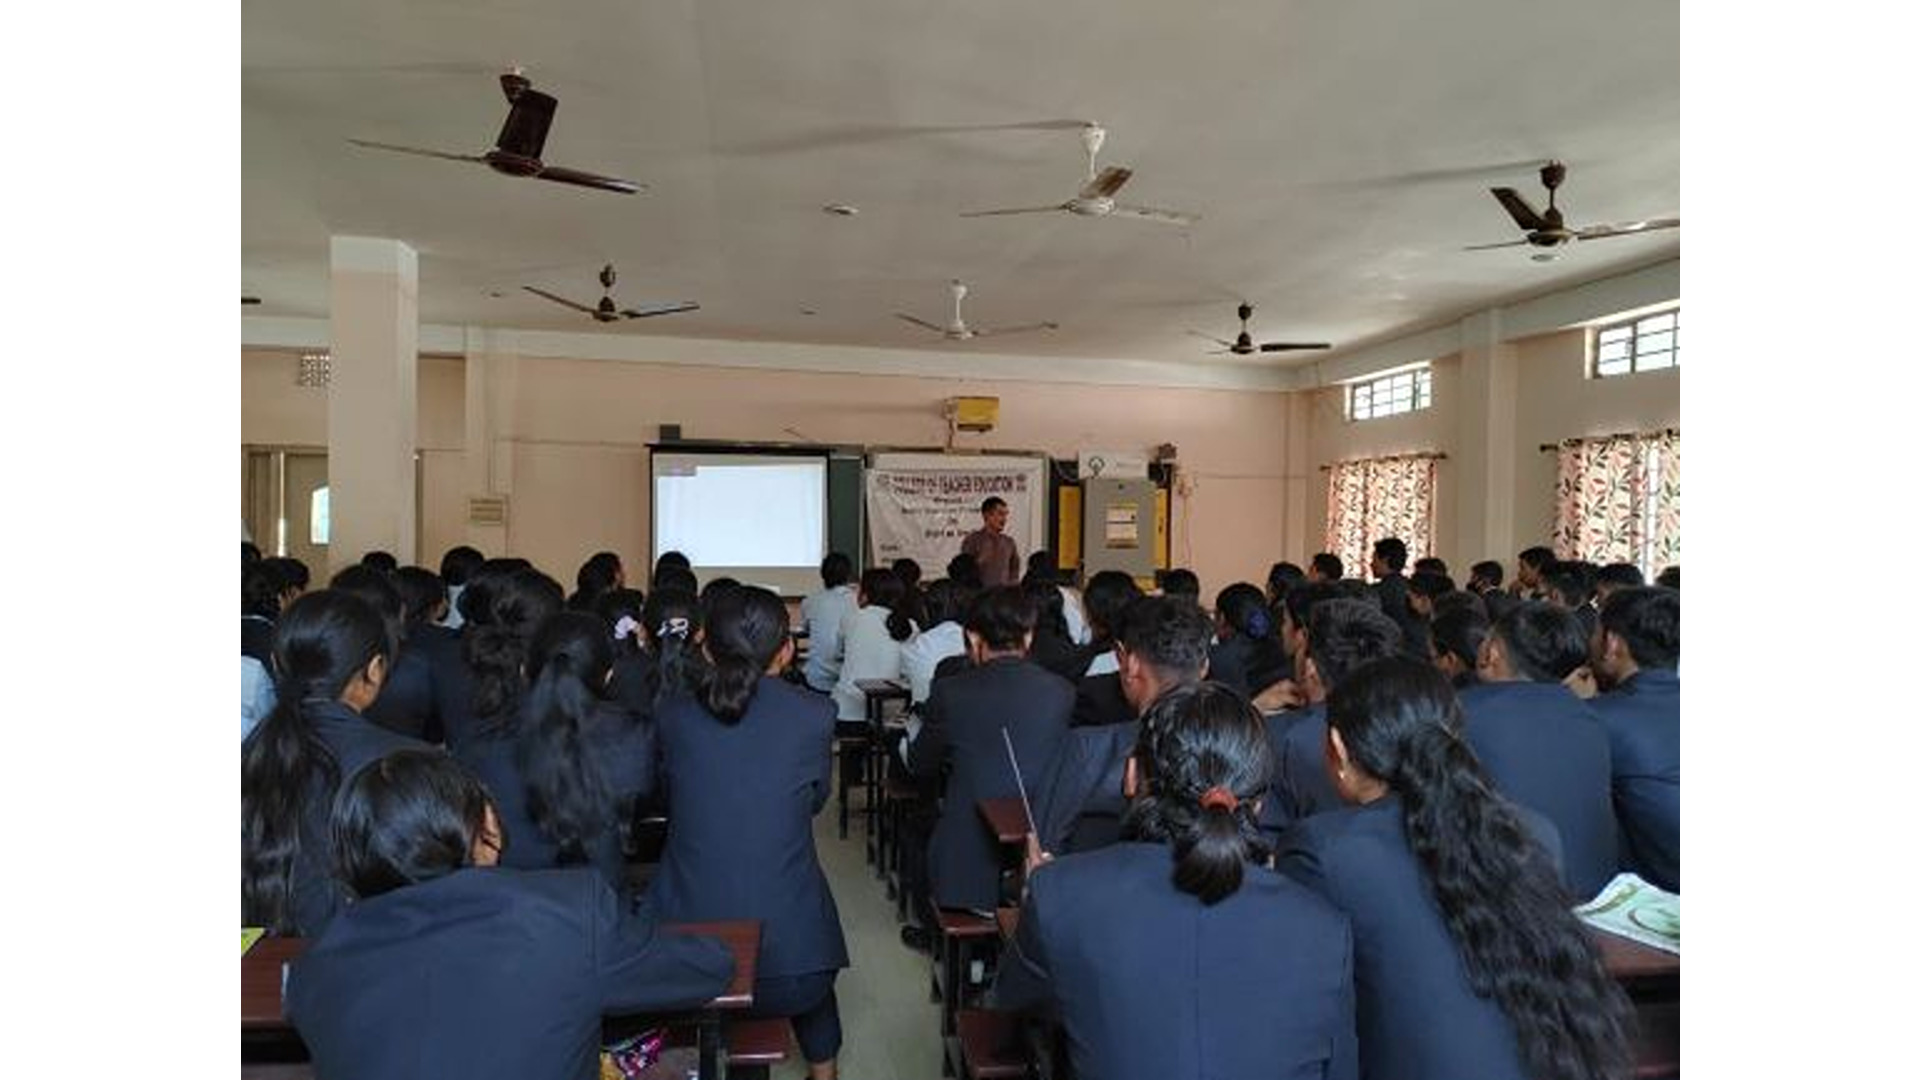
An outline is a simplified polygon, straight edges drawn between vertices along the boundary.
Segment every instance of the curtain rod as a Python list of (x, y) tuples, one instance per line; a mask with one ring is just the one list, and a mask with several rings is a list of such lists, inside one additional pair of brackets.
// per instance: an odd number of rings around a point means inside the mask
[[(1441, 452), (1416, 452), (1410, 453), (1363, 459), (1355, 459), (1339, 462), (1334, 464), (1355, 464), (1370, 461), (1431, 460), (1447, 460), (1448, 455)], [(1331, 464), (1324, 464), (1317, 467), (1324, 472), (1331, 471), (1335, 466)]]
[(1551, 452), (1566, 447), (1572, 447), (1591, 442), (1598, 442), (1624, 438), (1666, 435), (1679, 436), (1679, 428), (1666, 428), (1652, 431), (1636, 432), (1622, 432), (1603, 435), (1567, 439), (1557, 443), (1543, 443), (1537, 448), (1541, 452)]

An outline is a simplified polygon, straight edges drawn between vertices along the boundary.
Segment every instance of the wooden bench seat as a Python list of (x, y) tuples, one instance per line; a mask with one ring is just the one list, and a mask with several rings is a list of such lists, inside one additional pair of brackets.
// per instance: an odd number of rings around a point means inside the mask
[(731, 1020), (727, 1021), (724, 1031), (728, 1059), (727, 1076), (741, 1080), (764, 1080), (770, 1073), (770, 1067), (783, 1061), (788, 1057), (790, 1020), (780, 1017)]
[(957, 1034), (952, 1042), (957, 1051), (959, 1074), (971, 1080), (1023, 1080), (1032, 1074), (1028, 1051), (1017, 1017), (1013, 1014), (987, 1010), (960, 1010), (957, 1021)]

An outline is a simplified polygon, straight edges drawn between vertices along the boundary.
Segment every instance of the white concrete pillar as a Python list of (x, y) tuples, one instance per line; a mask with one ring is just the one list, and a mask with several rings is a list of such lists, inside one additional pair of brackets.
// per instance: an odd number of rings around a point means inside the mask
[(465, 442), (466, 542), (491, 558), (508, 555), (508, 524), (473, 521), (472, 499), (506, 497), (511, 491), (511, 445), (506, 436), (517, 368), (515, 358), (498, 353), (491, 334), (477, 327), (466, 331), (465, 374)]
[(338, 236), (331, 238), (331, 378), (329, 390), (328, 438), (331, 533), (328, 558), (334, 571), (358, 561), (367, 551), (390, 550), (403, 565), (416, 562), (416, 451), (418, 340), (417, 254), (407, 243), (385, 238)]
[(1514, 514), (1518, 380), (1516, 347), (1504, 341), (1499, 308), (1476, 313), (1461, 322), (1460, 403), (1457, 459), (1453, 473), (1458, 489), (1455, 541), (1448, 556), (1453, 565), (1463, 568), (1485, 558), (1508, 562), (1517, 550)]

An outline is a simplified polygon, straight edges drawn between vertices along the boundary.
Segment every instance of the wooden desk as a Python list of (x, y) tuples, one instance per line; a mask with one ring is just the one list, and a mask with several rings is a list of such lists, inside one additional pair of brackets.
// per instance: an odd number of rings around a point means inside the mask
[(1599, 948), (1607, 969), (1616, 980), (1623, 982), (1642, 982), (1663, 979), (1678, 979), (1680, 972), (1680, 960), (1679, 956), (1597, 928), (1589, 927), (1589, 934)]
[(977, 803), (979, 812), (992, 830), (998, 843), (1007, 846), (1017, 846), (1024, 849), (1026, 835), (1031, 829), (1024, 805), (1018, 796), (983, 799)]
[[(702, 1077), (721, 1077), (718, 1065), (721, 1036), (721, 1013), (752, 1008), (761, 928), (757, 920), (664, 924), (663, 932), (718, 937), (734, 955), (734, 976), (722, 993), (703, 1006), (683, 1013), (648, 1014), (617, 1018), (618, 1026), (634, 1028), (689, 1021), (697, 1026)], [(302, 938), (263, 937), (242, 957), (242, 1033), (294, 1033), (283, 1012), (283, 967), (304, 953), (309, 942)]]
[[(867, 726), (867, 743), (863, 773), (866, 801), (863, 813), (867, 829), (866, 858), (880, 876), (884, 877), (879, 840), (877, 835), (881, 814), (882, 789), (880, 779), (888, 744), (886, 732), (902, 730), (905, 724), (888, 724), (885, 707), (891, 702), (911, 702), (911, 690), (905, 683), (888, 679), (855, 680), (855, 685), (864, 695)], [(840, 836), (846, 837), (844, 800), (843, 796)]]

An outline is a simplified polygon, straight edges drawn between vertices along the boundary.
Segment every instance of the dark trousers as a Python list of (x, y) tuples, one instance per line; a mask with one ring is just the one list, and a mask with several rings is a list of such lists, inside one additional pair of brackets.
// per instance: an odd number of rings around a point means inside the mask
[(789, 1017), (796, 1037), (807, 1062), (817, 1064), (836, 1058), (842, 1043), (842, 1032), (834, 986), (838, 971), (824, 971), (792, 976), (759, 978), (755, 983), (753, 1008), (749, 1015), (759, 1017)]

